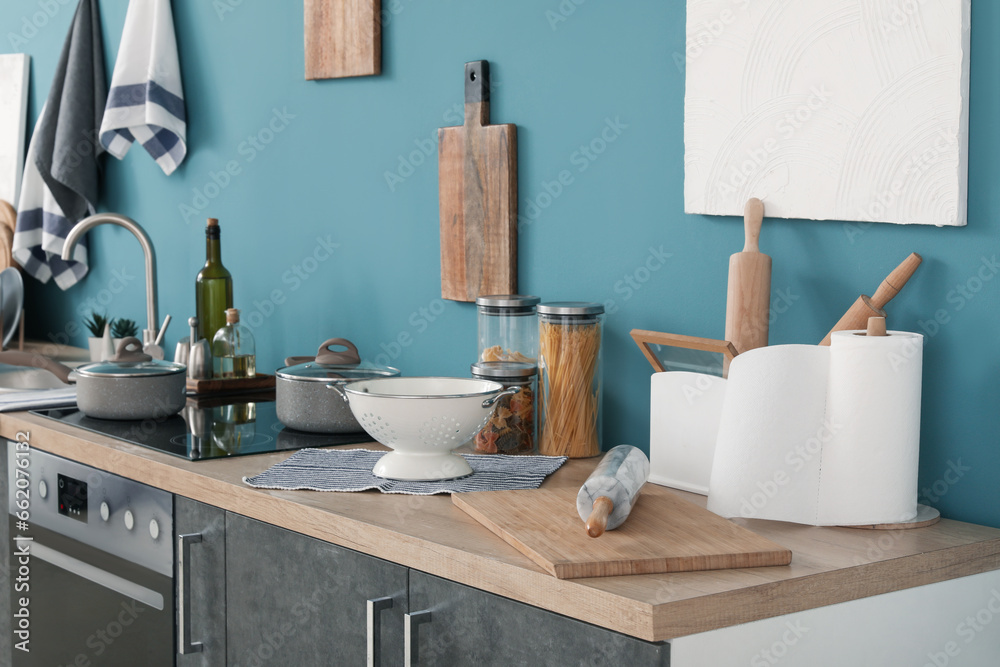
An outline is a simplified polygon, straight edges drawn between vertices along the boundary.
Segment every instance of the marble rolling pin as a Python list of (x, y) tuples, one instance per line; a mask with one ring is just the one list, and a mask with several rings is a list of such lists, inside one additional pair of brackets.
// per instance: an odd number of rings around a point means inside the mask
[(642, 487), (648, 479), (650, 468), (649, 460), (641, 450), (631, 445), (619, 445), (610, 450), (580, 489), (577, 498), (577, 508), (579, 516), (586, 524), (588, 534), (592, 537), (598, 537), (608, 530), (614, 530), (626, 520)]
[(862, 294), (822, 341), (820, 345), (829, 346), (832, 334), (837, 331), (865, 329), (870, 317), (886, 317), (884, 306), (894, 298), (912, 276), (922, 261), (922, 257), (916, 253), (911, 253), (899, 266), (890, 273), (871, 297)]

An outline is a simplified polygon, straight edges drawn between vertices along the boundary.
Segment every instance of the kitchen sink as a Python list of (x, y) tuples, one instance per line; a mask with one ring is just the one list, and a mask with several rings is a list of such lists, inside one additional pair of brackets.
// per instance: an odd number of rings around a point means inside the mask
[[(67, 386), (49, 372), (39, 369), (22, 367), (0, 364), (0, 393), (40, 389), (66, 388)], [(63, 362), (70, 366), (76, 366), (80, 363)]]

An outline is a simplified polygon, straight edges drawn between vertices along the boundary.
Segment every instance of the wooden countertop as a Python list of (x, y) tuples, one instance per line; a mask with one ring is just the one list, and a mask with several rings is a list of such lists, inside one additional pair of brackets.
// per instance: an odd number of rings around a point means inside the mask
[[(794, 551), (790, 566), (748, 569), (566, 580), (557, 580), (457, 508), (446, 495), (424, 497), (399, 495), (258, 490), (242, 484), (242, 476), (256, 474), (291, 455), (287, 452), (193, 462), (110, 439), (27, 413), (0, 414), (0, 435), (12, 439), (18, 431), (29, 431), (30, 446), (215, 506), (474, 587), (650, 641), (659, 641), (1000, 568), (1000, 530), (947, 520), (927, 528), (905, 531), (874, 531), (806, 526), (759, 520), (736, 520), (742, 525)], [(597, 460), (571, 461), (546, 481), (545, 487), (579, 487)], [(678, 491), (681, 496), (704, 506), (706, 498)]]

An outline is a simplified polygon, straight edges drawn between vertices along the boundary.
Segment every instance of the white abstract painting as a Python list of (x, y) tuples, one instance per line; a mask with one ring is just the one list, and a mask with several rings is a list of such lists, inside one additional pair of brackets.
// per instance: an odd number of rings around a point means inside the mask
[(4, 200), (16, 207), (18, 203), (18, 198), (25, 155), (25, 146), (29, 65), (29, 56), (22, 54), (0, 54), (0, 200)]
[(970, 22), (971, 0), (687, 0), (685, 126), (685, 212), (740, 216), (749, 197), (762, 198), (769, 217), (961, 226), (966, 224)]

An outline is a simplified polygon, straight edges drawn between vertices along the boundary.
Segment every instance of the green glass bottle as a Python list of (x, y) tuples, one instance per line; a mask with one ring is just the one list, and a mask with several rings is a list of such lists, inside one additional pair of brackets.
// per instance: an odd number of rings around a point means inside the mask
[(217, 331), (226, 325), (226, 310), (233, 307), (232, 275), (223, 265), (221, 260), (220, 229), (217, 219), (211, 218), (207, 221), (206, 234), (206, 262), (202, 270), (198, 273), (196, 281), (196, 308), (198, 320), (198, 336), (208, 341), (210, 345)]

